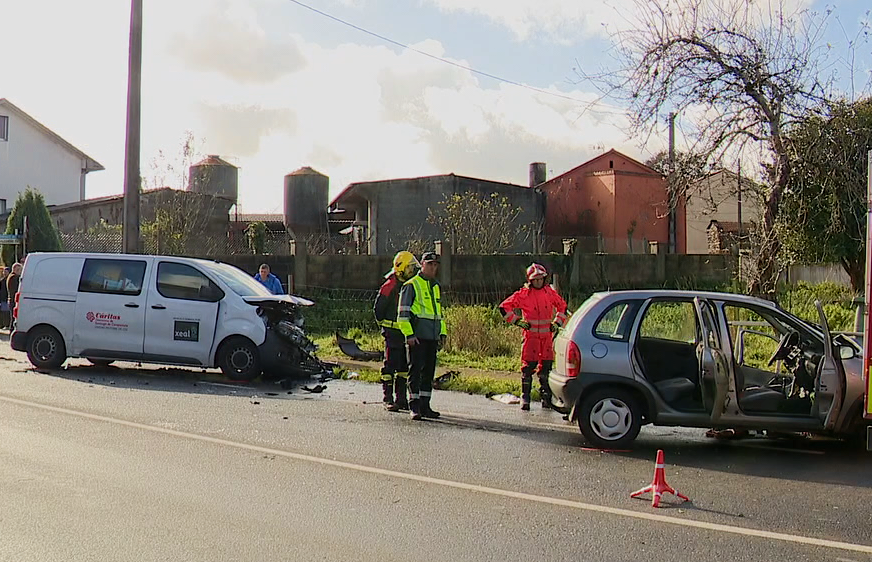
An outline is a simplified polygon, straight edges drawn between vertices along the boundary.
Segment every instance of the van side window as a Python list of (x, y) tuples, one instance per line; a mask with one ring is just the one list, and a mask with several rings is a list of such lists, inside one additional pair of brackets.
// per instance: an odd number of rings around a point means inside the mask
[(102, 259), (86, 259), (79, 282), (78, 292), (111, 294), (131, 296), (137, 296), (141, 294), (146, 266), (146, 262), (134, 260)]
[(158, 267), (157, 284), (158, 292), (166, 298), (200, 301), (215, 302), (223, 298), (223, 291), (213, 282), (198, 270), (188, 265), (169, 262), (161, 262)]

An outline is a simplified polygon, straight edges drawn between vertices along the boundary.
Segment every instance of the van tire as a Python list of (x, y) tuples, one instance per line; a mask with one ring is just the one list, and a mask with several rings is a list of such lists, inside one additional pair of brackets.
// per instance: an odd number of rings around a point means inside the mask
[(638, 436), (641, 426), (641, 410), (634, 394), (623, 388), (612, 386), (603, 386), (593, 390), (590, 394), (582, 396), (577, 418), (579, 427), (587, 442), (596, 448), (611, 449), (625, 448)]
[(39, 326), (30, 331), (27, 339), (26, 352), (29, 360), (35, 367), (43, 369), (56, 369), (60, 367), (67, 358), (65, 344), (61, 335), (57, 330), (50, 326)]
[(261, 373), (259, 352), (256, 346), (247, 338), (239, 336), (234, 336), (223, 342), (218, 350), (216, 363), (226, 377), (231, 380), (248, 382), (258, 377)]

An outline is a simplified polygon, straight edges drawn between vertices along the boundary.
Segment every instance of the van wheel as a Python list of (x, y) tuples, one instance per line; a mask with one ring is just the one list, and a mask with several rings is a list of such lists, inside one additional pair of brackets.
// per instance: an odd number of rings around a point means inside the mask
[(107, 367), (113, 364), (114, 360), (103, 359), (89, 358), (85, 358), (93, 365), (99, 367)]
[(611, 387), (604, 387), (595, 390), (587, 396), (583, 397), (578, 415), (578, 422), (581, 432), (589, 443), (595, 447), (616, 449), (626, 446), (637, 437), (641, 427), (641, 413), (636, 401), (632, 394), (624, 389)]
[(217, 363), (222, 372), (228, 379), (247, 382), (255, 379), (261, 374), (261, 370), (258, 350), (251, 341), (243, 337), (232, 337), (223, 343), (218, 352)]
[(58, 331), (49, 326), (40, 326), (31, 331), (28, 337), (26, 351), (29, 360), (35, 367), (45, 369), (55, 369), (60, 367), (66, 359), (66, 353), (65, 344), (62, 337)]

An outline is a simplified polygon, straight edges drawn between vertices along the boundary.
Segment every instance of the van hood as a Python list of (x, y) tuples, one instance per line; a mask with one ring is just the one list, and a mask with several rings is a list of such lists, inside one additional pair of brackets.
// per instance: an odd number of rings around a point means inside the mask
[(314, 305), (314, 302), (304, 298), (292, 295), (276, 295), (271, 297), (258, 296), (248, 297), (243, 297), (244, 301), (252, 305), (260, 305), (274, 303), (288, 303), (299, 306), (310, 306)]

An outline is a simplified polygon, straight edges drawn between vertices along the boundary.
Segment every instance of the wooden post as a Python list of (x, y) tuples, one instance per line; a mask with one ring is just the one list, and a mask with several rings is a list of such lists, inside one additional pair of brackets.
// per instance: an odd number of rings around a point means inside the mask
[(130, 29), (126, 143), (122, 235), (124, 253), (140, 253), (140, 191), (141, 187), (140, 166), (141, 102), (142, 19), (142, 0), (131, 0), (131, 16)]

